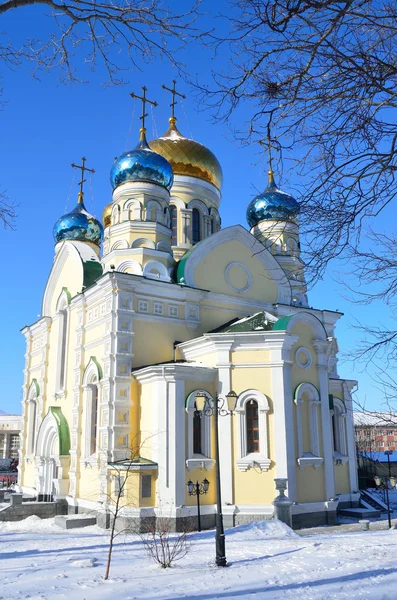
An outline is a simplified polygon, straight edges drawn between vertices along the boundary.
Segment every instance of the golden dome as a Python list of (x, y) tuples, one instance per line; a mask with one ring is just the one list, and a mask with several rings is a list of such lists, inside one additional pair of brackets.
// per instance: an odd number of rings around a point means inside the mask
[(111, 203), (104, 208), (102, 215), (102, 219), (104, 226), (104, 227), (108, 227), (111, 223), (111, 216), (112, 208), (113, 204)]
[(207, 148), (198, 142), (182, 136), (176, 127), (176, 119), (172, 116), (169, 120), (170, 126), (164, 135), (149, 142), (150, 148), (155, 152), (161, 155), (169, 161), (173, 169), (174, 175), (182, 175), (196, 177), (212, 184), (221, 191), (223, 177), (221, 165), (213, 153)]

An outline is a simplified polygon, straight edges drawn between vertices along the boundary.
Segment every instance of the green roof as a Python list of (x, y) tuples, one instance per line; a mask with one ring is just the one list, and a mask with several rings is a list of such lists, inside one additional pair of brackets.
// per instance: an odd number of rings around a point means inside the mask
[(270, 331), (273, 329), (274, 321), (273, 322), (274, 317), (265, 311), (261, 311), (253, 315), (245, 317), (236, 321), (227, 323), (223, 327), (217, 328), (216, 332), (224, 333), (229, 332), (245, 332), (266, 331)]
[(275, 322), (272, 328), (275, 331), (282, 331), (287, 329), (289, 322), (294, 315), (290, 315), (279, 318), (276, 322)]

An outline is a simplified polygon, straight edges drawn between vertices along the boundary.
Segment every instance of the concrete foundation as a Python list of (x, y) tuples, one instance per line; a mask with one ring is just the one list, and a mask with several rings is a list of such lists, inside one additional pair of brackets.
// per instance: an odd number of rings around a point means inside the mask
[(292, 515), (292, 528), (296, 530), (297, 529), (320, 526), (325, 525), (336, 525), (338, 521), (337, 520), (337, 511), (323, 511), (319, 512), (296, 514)]
[(59, 500), (61, 501), (47, 503), (45, 502), (24, 502), (20, 504), (7, 506), (0, 510), (0, 522), (9, 521), (20, 521), (34, 515), (43, 519), (55, 517), (57, 515), (63, 515), (67, 514), (67, 504), (65, 500)]

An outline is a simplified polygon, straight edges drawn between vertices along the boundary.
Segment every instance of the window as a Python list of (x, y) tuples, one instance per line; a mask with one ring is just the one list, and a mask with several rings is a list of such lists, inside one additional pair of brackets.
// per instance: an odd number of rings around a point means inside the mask
[(65, 386), (65, 378), (66, 348), (66, 344), (68, 317), (66, 309), (59, 312), (61, 321), (60, 325), (61, 341), (60, 369), (59, 382), (59, 389), (63, 390)]
[(147, 474), (143, 474), (141, 477), (141, 497), (144, 498), (151, 498), (152, 494), (152, 479), (151, 475)]
[(193, 454), (202, 454), (202, 440), (201, 417), (201, 413), (197, 409), (195, 404), (195, 409), (193, 415)]
[(259, 439), (259, 427), (258, 406), (257, 402), (251, 399), (246, 406), (246, 416), (247, 438), (247, 453), (260, 452)]
[(192, 212), (192, 244), (195, 244), (199, 242), (201, 238), (201, 218), (200, 211), (196, 208), (194, 208)]
[(34, 400), (29, 400), (28, 421), (28, 429), (29, 433), (28, 438), (28, 453), (33, 455), (35, 447), (36, 430), (37, 410), (37, 402)]
[(119, 474), (115, 476), (114, 483), (114, 495), (117, 497), (122, 497), (124, 496), (125, 478)]
[(390, 436), (394, 435), (393, 434), (393, 431), (387, 431), (387, 435)]
[(346, 411), (343, 401), (335, 397), (334, 398), (334, 408), (331, 414), (332, 416), (332, 433), (334, 452), (334, 458), (341, 460), (343, 464), (348, 461), (347, 452), (346, 429), (345, 423)]
[(171, 206), (170, 209), (171, 231), (171, 245), (175, 247), (178, 243), (178, 230), (177, 232), (178, 226), (178, 216), (177, 209), (175, 206)]
[[(315, 386), (310, 383), (306, 382), (301, 384), (296, 388), (294, 400), (296, 407), (295, 412), (296, 416), (296, 420), (298, 455), (297, 461), (301, 469), (310, 466), (317, 468), (322, 464), (324, 460), (320, 455), (319, 432), (319, 414), (320, 398), (319, 393)], [(309, 435), (304, 436), (304, 429), (308, 427)]]
[[(188, 449), (186, 464), (189, 470), (191, 471), (197, 468), (204, 468), (208, 470), (212, 468), (215, 462), (211, 457), (211, 423), (212, 419), (206, 416), (202, 416), (196, 405), (196, 395), (203, 390), (196, 390), (190, 393), (186, 400), (187, 423), (188, 431)], [(209, 399), (211, 398), (209, 393), (205, 392)]]
[(268, 433), (267, 414), (269, 410), (269, 402), (267, 397), (257, 390), (247, 390), (241, 394), (238, 398), (236, 406), (236, 412), (239, 416), (239, 453), (237, 461), (237, 465), (242, 472), (252, 467), (259, 468), (263, 471), (267, 471), (271, 463), (268, 453)]
[(97, 437), (98, 429), (97, 425), (98, 417), (98, 387), (94, 384), (91, 388), (91, 434), (90, 455), (96, 453), (97, 449)]

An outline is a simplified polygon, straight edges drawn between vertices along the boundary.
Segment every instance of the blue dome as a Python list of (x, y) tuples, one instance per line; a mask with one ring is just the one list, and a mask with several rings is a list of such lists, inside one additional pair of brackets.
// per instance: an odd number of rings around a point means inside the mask
[(111, 170), (110, 178), (113, 189), (126, 182), (145, 182), (157, 184), (165, 188), (169, 191), (173, 183), (173, 171), (169, 162), (162, 156), (151, 150), (144, 137), (140, 141), (135, 149), (120, 156), (115, 162)]
[(101, 223), (86, 211), (83, 201), (82, 194), (79, 197), (78, 203), (74, 209), (69, 213), (59, 218), (54, 225), (53, 232), (54, 239), (56, 243), (66, 240), (90, 242), (99, 246), (103, 238), (103, 227)]
[(248, 223), (251, 228), (263, 220), (289, 220), (294, 218), (297, 214), (299, 210), (299, 204), (292, 196), (278, 189), (274, 181), (272, 171), (269, 171), (269, 182), (267, 187), (264, 192), (258, 195), (252, 200), (248, 206), (246, 215)]

